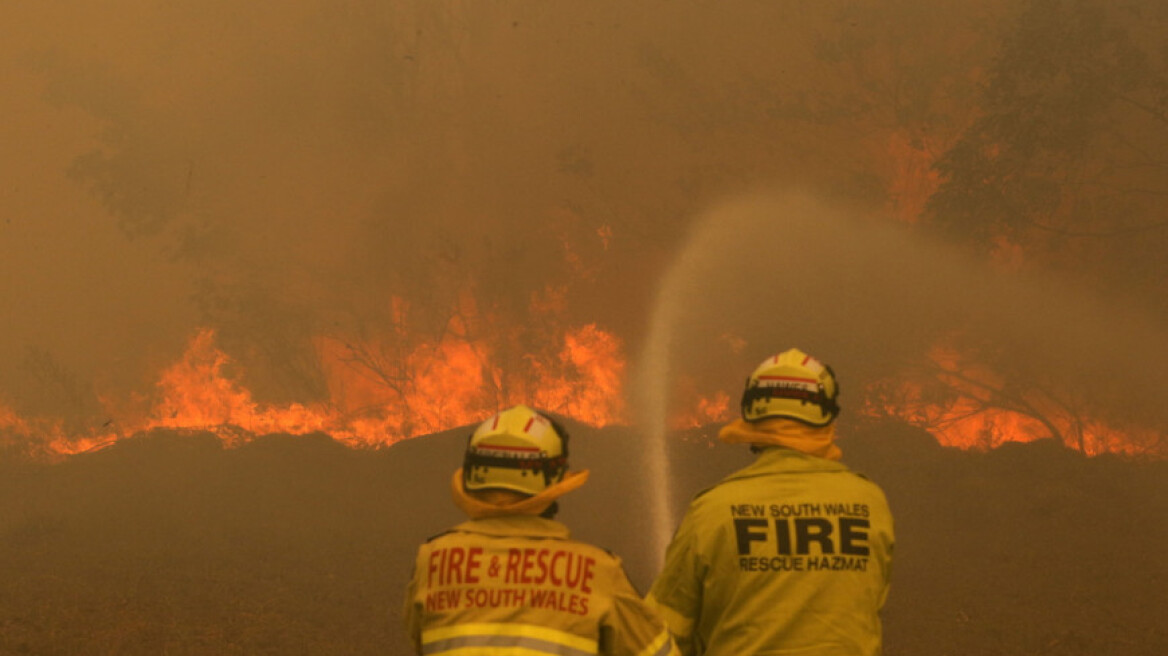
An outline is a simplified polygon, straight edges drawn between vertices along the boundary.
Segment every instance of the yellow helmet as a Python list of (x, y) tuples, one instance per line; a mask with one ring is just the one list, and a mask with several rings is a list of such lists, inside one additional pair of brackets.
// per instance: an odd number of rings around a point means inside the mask
[(554, 421), (524, 405), (518, 405), (496, 414), (482, 423), (470, 436), (463, 465), (463, 483), (466, 490), (504, 489), (531, 495), (535, 495), (563, 479), (568, 465), (567, 433)]
[(747, 380), (741, 403), (742, 417), (748, 421), (756, 421), (767, 418), (782, 417), (793, 419), (812, 426), (825, 426), (831, 423), (839, 413), (839, 407), (836, 401), (839, 389), (831, 368), (803, 352), (794, 348), (767, 359), (757, 367)]

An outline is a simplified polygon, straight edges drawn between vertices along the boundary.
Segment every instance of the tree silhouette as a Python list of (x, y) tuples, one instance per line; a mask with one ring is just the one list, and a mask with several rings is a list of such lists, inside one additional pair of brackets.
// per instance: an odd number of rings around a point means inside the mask
[(1168, 190), (1168, 79), (1161, 42), (1166, 23), (1163, 9), (1150, 2), (1106, 3), (1095, 0), (1030, 0), (1007, 35), (983, 91), (980, 117), (935, 165), (944, 181), (929, 203), (930, 220), (941, 229), (990, 248), (1003, 240), (1048, 253), (1067, 248), (1072, 238), (1160, 233), (1168, 226), (1159, 207)]

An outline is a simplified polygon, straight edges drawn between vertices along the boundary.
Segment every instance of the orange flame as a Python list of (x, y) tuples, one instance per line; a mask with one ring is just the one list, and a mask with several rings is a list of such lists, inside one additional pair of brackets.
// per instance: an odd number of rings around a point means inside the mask
[(547, 383), (537, 386), (533, 393), (536, 404), (598, 427), (623, 421), (625, 413), (623, 390), (625, 362), (621, 354), (621, 343), (616, 337), (601, 330), (593, 323), (566, 334), (563, 347), (558, 356), (561, 369), (574, 372), (575, 376), (550, 376)]
[[(213, 431), (230, 448), (259, 435), (325, 433), (354, 447), (379, 448), (407, 438), (473, 423), (501, 408), (523, 402), (598, 427), (626, 421), (624, 382), (626, 365), (621, 340), (592, 323), (561, 333), (558, 347), (543, 354), (524, 353), (522, 368), (503, 368), (500, 340), (471, 339), (466, 319), (460, 319), (437, 341), (420, 340), (395, 358), (386, 355), (395, 352), (379, 342), (346, 342), (334, 337), (314, 340), (327, 383), (328, 400), (314, 403), (267, 404), (257, 401), (243, 382), (243, 370), (215, 344), (215, 331), (203, 328), (193, 336), (181, 358), (161, 372), (152, 397), (138, 400), (139, 411), (110, 412), (119, 418), (85, 434), (68, 434), (61, 419), (26, 418), (0, 403), (0, 453), (52, 460), (109, 446), (126, 436), (154, 429)], [(937, 347), (930, 354), (939, 371), (930, 379), (903, 375), (867, 389), (861, 412), (872, 417), (892, 417), (931, 432), (942, 445), (984, 451), (1008, 442), (1024, 442), (1056, 435), (1085, 453), (1155, 454), (1164, 442), (1157, 430), (1119, 428), (1098, 419), (1078, 416), (1037, 396), (1024, 399), (1032, 413), (1004, 406), (993, 398), (1004, 383), (994, 372), (963, 359), (955, 350)], [(675, 408), (669, 424), (675, 429), (697, 428), (731, 419), (731, 395), (722, 390), (699, 394), (692, 380), (675, 391)], [(395, 302), (395, 313), (402, 318), (406, 308)], [(403, 334), (382, 336), (389, 343)], [(402, 333), (404, 324), (396, 324), (393, 332)], [(107, 411), (116, 404), (103, 398)], [(542, 302), (557, 304), (554, 294)], [(939, 380), (947, 393), (936, 393)]]
[(728, 421), (731, 417), (731, 396), (721, 389), (711, 391), (692, 376), (683, 375), (676, 378), (670, 397), (670, 407), (668, 415), (668, 426), (674, 430), (684, 430), (704, 427), (716, 423)]
[(864, 415), (872, 417), (892, 417), (927, 430), (943, 445), (965, 449), (988, 450), (1009, 442), (1027, 442), (1047, 438), (1059, 438), (1068, 446), (1089, 455), (1116, 453), (1132, 455), (1155, 455), (1161, 438), (1156, 431), (1137, 427), (1118, 428), (1099, 419), (1080, 416), (1067, 406), (1036, 390), (1005, 392), (1005, 384), (1001, 377), (984, 366), (968, 361), (953, 349), (937, 346), (930, 351), (930, 358), (939, 368), (929, 377), (905, 377), (876, 384), (869, 390), (862, 409)]
[(140, 430), (159, 428), (182, 429), (205, 429), (215, 431), (230, 442), (239, 437), (218, 429), (230, 426), (252, 434), (286, 433), (301, 434), (324, 430), (330, 422), (329, 413), (295, 404), (284, 407), (264, 406), (254, 401), (251, 393), (236, 380), (226, 375), (224, 369), (232, 360), (214, 345), (214, 330), (202, 329), (194, 336), (180, 361), (165, 370), (157, 384), (160, 395), (149, 416), (140, 426)]
[[(472, 423), (501, 408), (523, 402), (597, 427), (625, 421), (624, 381), (625, 361), (621, 340), (593, 324), (570, 329), (560, 335), (557, 346), (546, 353), (524, 353), (521, 371), (505, 371), (497, 354), (506, 339), (472, 338), (470, 326), (476, 322), (473, 304), (468, 304), (438, 340), (414, 339), (406, 324), (408, 306), (395, 298), (393, 305), (394, 323), (388, 335), (364, 341), (320, 337), (314, 341), (330, 395), (326, 402), (274, 404), (258, 402), (243, 382), (244, 371), (216, 345), (214, 329), (201, 329), (193, 336), (181, 358), (161, 372), (152, 397), (124, 405), (139, 406), (137, 413), (125, 411), (99, 429), (83, 435), (67, 435), (60, 420), (27, 420), (5, 406), (0, 406), (0, 445), (6, 452), (21, 448), (33, 456), (60, 457), (107, 446), (128, 435), (159, 428), (175, 430), (204, 430), (218, 434), (226, 446), (236, 446), (254, 436), (273, 433), (304, 434), (322, 432), (355, 447), (382, 447), (403, 439)], [(532, 302), (544, 311), (559, 305), (554, 289)], [(103, 398), (107, 410), (116, 405)]]
[(703, 427), (711, 424), (727, 422), (731, 417), (730, 408), (730, 396), (726, 392), (719, 390), (708, 396), (697, 396), (689, 405), (688, 409), (675, 413), (670, 422), (670, 427), (678, 430)]

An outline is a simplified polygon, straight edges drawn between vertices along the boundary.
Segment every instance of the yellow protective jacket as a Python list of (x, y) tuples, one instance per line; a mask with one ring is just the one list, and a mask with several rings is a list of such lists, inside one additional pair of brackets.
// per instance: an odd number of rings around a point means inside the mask
[(530, 515), (510, 515), (469, 520), (421, 545), (406, 598), (405, 621), (417, 654), (489, 654), (493, 656), (514, 656), (610, 654), (636, 656), (677, 655), (677, 650), (663, 621), (651, 611), (629, 581), (619, 558), (600, 548), (569, 539), (569, 531), (562, 523)]
[(781, 447), (769, 447), (751, 464), (694, 498), (669, 547), (663, 569), (647, 599), (668, 623), (683, 654), (724, 656), (795, 654), (802, 656), (873, 656), (881, 653), (881, 623), (878, 613), (887, 596), (894, 539), (892, 516), (881, 488), (840, 463)]

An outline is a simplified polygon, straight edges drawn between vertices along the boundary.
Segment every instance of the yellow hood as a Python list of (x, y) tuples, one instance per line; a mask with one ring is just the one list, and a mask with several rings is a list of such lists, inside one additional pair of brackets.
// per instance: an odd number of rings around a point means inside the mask
[(510, 504), (490, 504), (473, 497), (466, 492), (463, 485), (463, 471), (460, 467), (453, 475), (451, 483), (454, 503), (472, 519), (509, 515), (538, 515), (548, 508), (558, 497), (583, 485), (589, 477), (589, 470), (568, 472), (561, 481), (547, 488), (538, 494)]
[(835, 443), (834, 423), (824, 427), (812, 427), (793, 420), (779, 417), (750, 422), (740, 419), (724, 426), (719, 432), (718, 437), (724, 442), (734, 444), (749, 444), (763, 446), (780, 446), (790, 448), (811, 455), (837, 461), (843, 453)]

